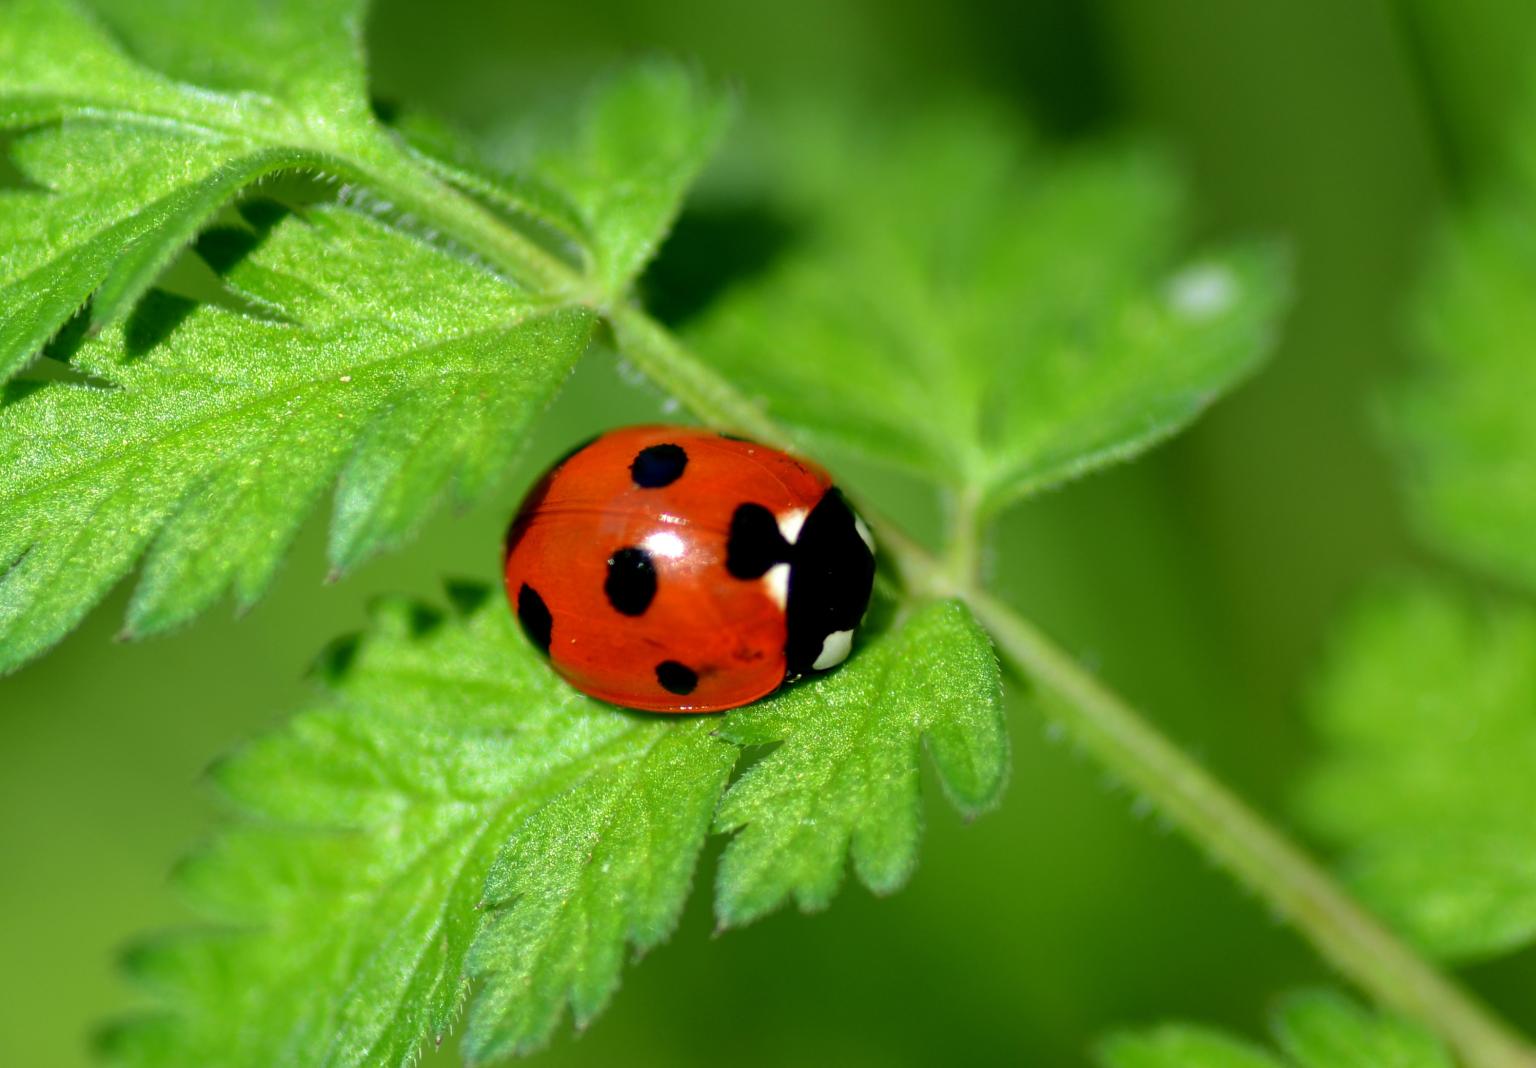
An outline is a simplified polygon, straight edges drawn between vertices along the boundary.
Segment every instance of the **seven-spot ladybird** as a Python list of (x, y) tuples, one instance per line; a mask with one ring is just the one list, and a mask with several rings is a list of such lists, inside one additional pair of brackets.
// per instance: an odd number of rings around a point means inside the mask
[(741, 706), (804, 674), (828, 669), (843, 661), (869, 602), (875, 568), (871, 534), (821, 469), (775, 449), (697, 429), (644, 425), (604, 434), (557, 463), (532, 489), (508, 531), (504, 568), (507, 595), (527, 637), (576, 689), (614, 704), (651, 711), (701, 713)]

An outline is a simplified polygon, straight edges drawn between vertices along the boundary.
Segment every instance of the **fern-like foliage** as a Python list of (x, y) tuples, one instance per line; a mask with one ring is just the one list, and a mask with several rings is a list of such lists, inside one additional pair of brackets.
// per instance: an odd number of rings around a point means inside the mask
[[(259, 598), (303, 518), (334, 489), (330, 560), (338, 572), (409, 537), (438, 503), (484, 496), (605, 316), (620, 346), (653, 353), (661, 329), (635, 311), (631, 292), (719, 135), (729, 107), (683, 70), (647, 65), (598, 90), (578, 116), (531, 146), (523, 173), (497, 176), (460, 145), (434, 156), (381, 125), (367, 106), (356, 1), (6, 0), (0, 8), (0, 128), (22, 183), (0, 194), (0, 409), (0, 672), (48, 648), (141, 560), (127, 631), (146, 634), (185, 622), (230, 593), (242, 607)], [(1008, 771), (999, 674), (989, 641), (963, 604), (904, 596), (838, 672), (726, 717), (667, 719), (622, 712), (576, 696), (526, 647), (498, 594), (461, 588), (448, 615), (386, 602), (366, 636), (328, 658), (317, 705), (219, 766), (215, 778), (236, 809), (228, 827), (177, 876), (208, 926), (144, 943), (130, 965), (163, 1008), (112, 1030), (106, 1052), (119, 1065), (408, 1064), (468, 1009), (462, 1048), (475, 1064), (541, 1046), (566, 1014), (589, 1021), (614, 993), (625, 957), (667, 937), (709, 833), (726, 834), (715, 902), (722, 926), (742, 924), (786, 903), (823, 908), (851, 869), (875, 893), (899, 888), (918, 859), (922, 751), (950, 802), (968, 816), (996, 804)], [(1008, 124), (955, 115), (862, 143), (822, 124), (788, 134), (781, 187), (806, 236), (781, 267), (732, 295), (697, 330), (713, 372), (665, 337), (661, 361), (695, 399), (743, 385), (810, 442), (844, 445), (916, 470), (992, 509), (1166, 438), (1259, 363), (1283, 299), (1274, 258), (1251, 248), (1187, 257), (1173, 179), (1145, 156), (1103, 152), (1061, 161), (1023, 151)], [(297, 170), (304, 193), (263, 180)], [(745, 750), (757, 760), (730, 782)]]
[(1461, 961), (1506, 953), (1536, 942), (1536, 687), (1536, 613), (1519, 592), (1536, 590), (1536, 428), (1528, 403), (1536, 388), (1531, 338), (1536, 327), (1536, 137), (1532, 114), (1517, 123), (1506, 181), (1449, 219), (1431, 253), (1415, 310), (1420, 360), (1387, 409), (1389, 430), (1403, 457), (1409, 500), (1421, 528), (1436, 546), (1508, 584), (1503, 596), (1476, 599), (1447, 585), (1403, 584), (1367, 599), (1339, 631), (1310, 703), (1324, 748), (1299, 800), (1310, 825), (1342, 849), (1344, 870), (1362, 896), (1430, 952)]
[[(790, 691), (728, 721), (625, 713), (581, 697), (560, 682), (517, 632), (497, 592), (459, 587), (447, 616), (396, 600), (380, 605), (366, 637), (333, 650), (320, 674), (327, 691), (317, 706), (217, 767), (214, 780), (239, 809), (240, 820), (182, 868), (178, 880), (217, 928), (148, 942), (131, 954), (132, 973), (167, 1001), (166, 1013), (117, 1027), (106, 1041), (111, 1062), (126, 1065), (404, 1064), (428, 1038), (444, 1036), (479, 976), (463, 1046), (472, 1064), (541, 1046), (569, 1006), (579, 1022), (593, 1017), (613, 994), (625, 955), (664, 939), (676, 921), (718, 804), (743, 831), (726, 848), (722, 910), (743, 921), (742, 888), (761, 887), (765, 872), (806, 873), (825, 904), (851, 846), (858, 875), (878, 892), (895, 889), (910, 871), (921, 820), (915, 790), (923, 734), (946, 789), (965, 812), (994, 804), (1006, 770), (999, 677), (990, 644), (962, 606), (948, 601), (921, 609), (820, 685)], [(741, 747), (771, 738), (789, 755), (725, 788)], [(812, 763), (828, 770), (876, 761), (884, 778), (784, 772), (840, 735), (848, 741)], [(753, 916), (784, 896), (757, 888)]]
[(14, 562), (0, 585), (0, 665), (13, 666), (63, 635), (147, 551), (145, 568), (127, 615), (132, 633), (149, 633), (185, 621), (231, 590), (242, 606), (259, 597), (309, 509), (339, 480), (330, 556), (339, 569), (407, 536), (442, 498), (474, 499), (506, 469), (532, 416), (542, 409), (584, 348), (592, 318), (578, 308), (549, 311), (476, 268), (350, 211), (323, 208), (285, 217), (263, 230), (227, 229), (209, 235), (204, 247), (254, 245), (226, 274), (231, 287), (270, 318), (156, 294), (135, 315), (165, 336), (146, 352), (131, 325), (112, 327), (73, 354), (71, 365), (92, 378), (21, 391), (0, 409), (0, 559)]
[(1312, 704), (1325, 749), (1301, 799), (1310, 823), (1345, 850), (1344, 870), (1367, 900), (1433, 952), (1460, 959), (1511, 951), (1536, 939), (1536, 794), (1531, 772), (1536, 760), (1536, 614), (1523, 605), (1472, 604), (1432, 588), (1409, 588), (1381, 595), (1364, 604), (1338, 638)]
[[(921, 824), (916, 751), (925, 745), (946, 795), (963, 814), (975, 816), (999, 799), (1007, 767), (1007, 739), (999, 705), (988, 697), (1001, 688), (989, 640), (964, 608), (953, 603), (918, 615), (887, 639), (875, 643), (838, 674), (838, 687), (798, 686), (752, 715), (728, 717), (719, 733), (739, 745), (777, 745), (773, 752), (750, 768), (725, 799), (716, 816), (717, 830), (738, 832), (720, 863), (717, 914), (724, 925), (744, 924), (792, 897), (804, 911), (825, 907), (840, 884), (847, 852), (861, 881), (876, 892), (893, 892), (905, 883), (916, 863)], [(946, 649), (946, 668), (941, 672), (930, 667), (930, 649)]]
[(1205, 1026), (1173, 1024), (1115, 1035), (1100, 1045), (1098, 1061), (1105, 1068), (1366, 1068), (1454, 1068), (1454, 1061), (1430, 1033), (1401, 1020), (1367, 1011), (1341, 996), (1324, 990), (1288, 996), (1274, 1014), (1272, 1025), (1276, 1049), (1271, 1050)]
[(1283, 270), (1272, 249), (1245, 246), (1189, 257), (1179, 245), (1184, 221), (1179, 185), (1167, 168), (1145, 153), (1109, 148), (1056, 159), (1026, 150), (1014, 124), (973, 105), (910, 118), (898, 130), (874, 121), (842, 124), (824, 117), (783, 132), (775, 161), (785, 178), (784, 207), (809, 233), (769, 276), (726, 296), (693, 331), (697, 347), (715, 365), (768, 400), (771, 412), (819, 445), (838, 445), (909, 469), (945, 487), (972, 495), (986, 511), (1140, 452), (1175, 432), (1257, 366), (1267, 351), (1284, 295)]
[(1438, 547), (1493, 574), (1536, 590), (1536, 421), (1531, 420), (1529, 399), (1536, 394), (1536, 302), (1530, 297), (1536, 286), (1536, 117), (1528, 116), (1516, 133), (1517, 165), (1497, 196), (1489, 196), (1448, 222), (1430, 262), (1416, 311), (1420, 364), (1390, 409), (1390, 425), (1404, 457), (1411, 502), (1421, 527)]
[[(595, 307), (621, 300), (660, 242), (721, 127), (726, 107), (684, 71), (644, 67), (599, 91), (565, 137), (543, 146), (526, 179), (502, 181), (422, 157), (377, 124), (367, 105), (359, 44), (360, 4), (335, 0), (258, 9), (230, 0), (191, 5), (161, 0), (108, 12), (158, 69), (130, 56), (105, 19), (68, 0), (12, 0), (0, 9), (0, 127), (21, 130), (9, 148), (26, 185), (0, 192), (0, 379), (18, 370), (63, 329), (50, 352), (84, 377), (22, 382), (0, 397), (0, 673), (14, 668), (58, 640), (148, 551), (146, 572), (131, 606), (126, 634), (147, 634), (185, 621), (230, 591), (242, 608), (258, 599), (302, 517), (339, 480), (330, 556), (338, 574), (375, 550), (404, 541), (439, 500), (474, 500), (506, 469), (528, 427), (584, 349)], [(293, 169), (389, 190), (404, 201), (385, 223), (323, 205), (278, 220), (264, 203), (200, 240), (192, 265), (222, 273), (225, 299), (200, 305), (146, 291), (220, 207), (265, 176)], [(509, 278), (396, 226), (421, 202), (481, 211), (455, 187), (476, 192), (556, 242), (548, 257), (562, 273)]]
[(285, 169), (336, 167), (343, 158), (387, 160), (392, 149), (368, 110), (359, 42), (363, 4), (354, 0), (289, 0), (265, 12), (228, 0), (202, 5), (153, 2), (164, 25), (180, 27), (169, 39), (173, 57), (204, 53), (221, 80), (217, 90), (191, 85), (133, 60), (97, 14), (67, 0), (9, 0), (0, 11), (0, 128), (24, 129), (16, 159), (34, 188), (4, 194), (0, 206), (0, 380), (15, 371), (94, 294), (92, 322), (99, 327), (119, 321), (180, 248), (224, 201), (261, 176)]

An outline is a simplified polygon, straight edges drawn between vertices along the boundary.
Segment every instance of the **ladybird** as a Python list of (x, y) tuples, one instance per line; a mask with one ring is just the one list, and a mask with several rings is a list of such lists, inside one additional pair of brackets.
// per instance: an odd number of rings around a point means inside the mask
[(526, 636), (575, 689), (613, 704), (652, 712), (703, 713), (743, 706), (806, 674), (827, 670), (844, 661), (869, 602), (875, 567), (871, 534), (822, 469), (776, 449), (699, 429), (644, 425), (608, 432), (564, 457), (535, 484), (510, 526), (505, 547), (504, 576), (508, 598)]

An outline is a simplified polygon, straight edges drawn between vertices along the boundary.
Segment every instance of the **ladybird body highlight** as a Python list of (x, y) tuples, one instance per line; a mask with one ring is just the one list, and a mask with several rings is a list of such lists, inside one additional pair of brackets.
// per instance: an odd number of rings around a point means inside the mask
[(529, 641), (548, 655), (555, 669), (578, 690), (616, 705), (658, 712), (711, 712), (748, 704), (801, 674), (833, 668), (845, 658), (870, 597), (875, 567), (869, 533), (821, 468), (774, 449), (698, 429), (648, 425), (609, 432), (564, 458), (541, 479), (524, 502), (508, 533), (504, 574), (509, 601)]

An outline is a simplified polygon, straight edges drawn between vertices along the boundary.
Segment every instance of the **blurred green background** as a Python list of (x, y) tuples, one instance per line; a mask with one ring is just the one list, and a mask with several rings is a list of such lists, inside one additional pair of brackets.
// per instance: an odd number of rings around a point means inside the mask
[[(972, 0), (943, 6), (878, 0), (794, 0), (768, 5), (676, 0), (386, 2), (370, 30), (378, 95), (430, 109), (494, 141), (523, 110), (562, 95), (627, 57), (660, 52), (688, 57), (742, 89), (747, 114), (788, 96), (894, 102), (958, 90), (988, 92), (1027, 113), (1045, 138), (1066, 142), (1134, 129), (1165, 145), (1188, 169), (1203, 234), (1269, 232), (1289, 239), (1298, 263), (1298, 299), (1272, 367), (1170, 448), (1017, 510), (998, 529), (991, 565), (999, 587), (1267, 811), (1279, 812), (1308, 745), (1297, 704), (1331, 618), (1363, 584), (1387, 570), (1429, 566), (1412, 545), (1372, 423), (1372, 400), (1405, 364), (1403, 308), (1436, 214), (1494, 170), (1503, 121), (1522, 98), (1536, 7), (1526, 2), (1271, 0)], [(884, 901), (852, 888), (823, 916), (781, 915), (716, 940), (700, 893), (673, 941), (630, 972), (614, 1007), (585, 1035), (562, 1034), (543, 1064), (1084, 1064), (1090, 1039), (1110, 1027), (1179, 1015), (1255, 1031), (1274, 994), (1325, 976), (1306, 948), (1247, 896), (1017, 706), (1014, 779), (1003, 810), (968, 827), (935, 805), (921, 869), (908, 890)], [(136, 646), (112, 645), (121, 596), (47, 658), (0, 684), (0, 1065), (63, 1066), (87, 1062), (91, 1026), (134, 1002), (114, 971), (115, 952), (138, 931), (184, 920), (165, 879), (176, 858), (209, 827), (216, 809), (198, 774), (213, 757), (305, 701), (304, 666), (331, 637), (361, 626), (366, 599), (388, 589), (435, 596), (442, 575), (495, 578), (501, 527), (532, 472), (595, 427), (658, 417), (662, 401), (598, 355), (583, 368), (500, 500), (467, 515), (441, 517), (420, 542), (335, 588), (323, 588), (323, 536), (316, 522), (269, 597), (245, 619), (212, 618), (179, 635)], [(658, 276), (676, 286), (712, 285), (719, 259), (749, 266), (763, 242), (749, 212), (708, 211), (686, 221)], [(1470, 979), (1517, 1022), (1536, 1024), (1536, 965), (1527, 956), (1477, 970)], [(661, 288), (664, 305), (687, 308), (690, 295)]]

